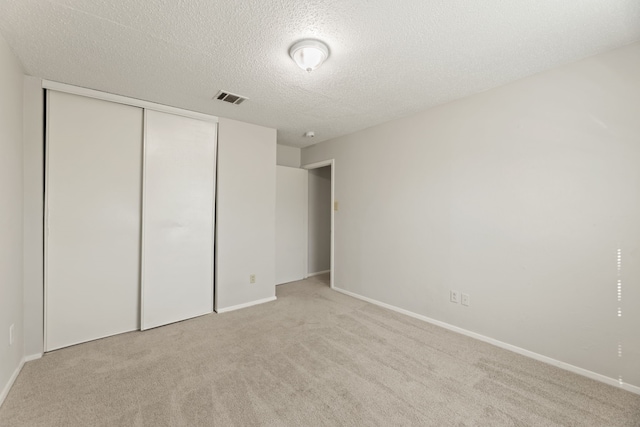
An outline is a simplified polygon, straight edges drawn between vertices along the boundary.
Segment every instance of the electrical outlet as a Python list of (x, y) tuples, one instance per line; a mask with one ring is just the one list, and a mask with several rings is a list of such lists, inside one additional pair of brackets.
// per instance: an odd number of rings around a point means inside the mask
[(470, 297), (468, 294), (462, 293), (461, 294), (461, 304), (464, 306), (470, 306)]
[(249, 280), (250, 284), (252, 284), (256, 283), (256, 276), (255, 274), (251, 274)]
[(450, 293), (450, 301), (457, 304), (459, 301), (459, 292), (455, 290), (451, 290)]
[(338, 201), (334, 201), (334, 211), (338, 211), (339, 209), (339, 205)]
[(10, 346), (13, 345), (13, 341), (14, 341), (13, 337), (14, 333), (14, 324), (11, 324), (9, 330), (9, 344)]

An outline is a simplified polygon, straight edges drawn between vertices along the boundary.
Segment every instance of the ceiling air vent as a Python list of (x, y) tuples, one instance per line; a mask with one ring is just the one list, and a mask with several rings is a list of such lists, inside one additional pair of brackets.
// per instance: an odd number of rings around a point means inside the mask
[(224, 91), (219, 91), (214, 98), (215, 99), (219, 100), (233, 104), (238, 105), (248, 99), (248, 98), (239, 95)]

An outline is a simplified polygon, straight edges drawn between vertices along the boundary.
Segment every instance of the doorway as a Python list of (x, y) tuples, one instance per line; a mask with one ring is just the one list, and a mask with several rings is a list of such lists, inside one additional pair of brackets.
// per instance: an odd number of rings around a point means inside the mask
[(308, 178), (308, 250), (307, 277), (329, 275), (330, 288), (334, 287), (335, 268), (334, 261), (334, 231), (335, 199), (334, 195), (335, 183), (335, 162), (334, 159), (302, 166), (309, 171)]

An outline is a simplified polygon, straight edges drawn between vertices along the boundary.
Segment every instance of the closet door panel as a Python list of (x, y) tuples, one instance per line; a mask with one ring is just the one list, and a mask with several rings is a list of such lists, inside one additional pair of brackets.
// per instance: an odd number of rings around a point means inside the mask
[(142, 329), (147, 329), (213, 312), (213, 259), (216, 144), (216, 124), (185, 117), (155, 111), (145, 110), (144, 184), (143, 197), (142, 295)]
[(139, 329), (141, 193), (143, 123), (143, 109), (49, 90), (47, 97), (47, 170), (46, 191), (47, 207), (45, 309), (45, 347), (47, 351), (124, 332)]

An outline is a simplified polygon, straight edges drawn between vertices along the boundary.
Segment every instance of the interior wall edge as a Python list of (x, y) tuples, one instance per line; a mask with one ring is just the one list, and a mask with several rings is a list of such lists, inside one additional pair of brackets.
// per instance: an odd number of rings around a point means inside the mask
[(23, 205), (24, 227), (23, 233), (24, 245), (23, 283), (24, 289), (24, 355), (42, 353), (44, 350), (44, 338), (43, 319), (44, 303), (43, 299), (44, 263), (43, 253), (44, 247), (44, 231), (43, 226), (44, 204), (44, 93), (41, 78), (30, 76), (24, 76), (24, 110), (23, 151), (24, 155), (23, 164)]
[[(218, 132), (217, 204), (216, 211), (216, 282), (215, 311), (275, 296), (275, 241), (276, 211), (276, 143), (277, 133), (275, 129), (220, 117)], [(255, 275), (255, 283), (250, 282), (251, 275)]]

